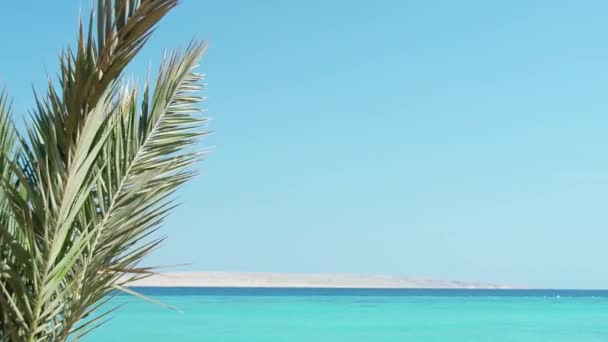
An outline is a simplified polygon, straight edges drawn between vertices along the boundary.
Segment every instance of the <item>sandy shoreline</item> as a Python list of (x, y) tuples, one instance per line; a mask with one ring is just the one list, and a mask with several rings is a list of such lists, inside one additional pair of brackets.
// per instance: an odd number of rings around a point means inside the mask
[(172, 273), (163, 273), (132, 283), (131, 286), (168, 287), (299, 287), (308, 288), (312, 287), (333, 288), (432, 288), (495, 289), (507, 289), (512, 287), (501, 285), (473, 282), (453, 281), (420, 279), (396, 276), (380, 275), (325, 274), (268, 273), (224, 272), (176, 272)]

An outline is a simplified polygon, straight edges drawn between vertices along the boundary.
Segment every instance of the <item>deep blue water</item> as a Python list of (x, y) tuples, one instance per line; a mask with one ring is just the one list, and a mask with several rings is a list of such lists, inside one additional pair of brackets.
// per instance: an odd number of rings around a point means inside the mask
[(549, 289), (388, 289), (366, 288), (345, 289), (341, 288), (274, 288), (268, 287), (262, 288), (240, 287), (131, 287), (136, 291), (149, 296), (384, 296), (397, 296), (470, 297), (588, 297), (608, 297), (608, 290)]
[(496, 342), (608, 342), (608, 290), (490, 290), (446, 289), (338, 289), (316, 288), (135, 288), (135, 290), (179, 309), (175, 311), (126, 295), (116, 295), (109, 304), (121, 306), (110, 322), (82, 340), (92, 342), (158, 342), (162, 341), (183, 342), (215, 341), (222, 342), (365, 342), (419, 341), (430, 342), (448, 341), (453, 342), (487, 341)]

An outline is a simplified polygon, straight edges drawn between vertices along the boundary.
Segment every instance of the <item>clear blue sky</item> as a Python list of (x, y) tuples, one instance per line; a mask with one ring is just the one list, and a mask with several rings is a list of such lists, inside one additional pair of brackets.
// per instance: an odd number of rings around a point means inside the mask
[[(191, 269), (246, 271), (380, 273), (554, 287), (608, 287), (608, 33), (606, 1), (272, 1), (210, 1), (186, 0), (164, 23), (130, 71), (144, 77), (149, 60), (155, 68), (164, 48), (184, 46), (192, 36), (207, 39), (211, 46), (201, 65), (209, 83), (206, 103), (216, 134), (200, 147), (213, 147), (213, 154), (200, 166), (204, 174), (186, 187), (179, 197), (184, 202), (162, 230), (169, 238), (164, 248), (149, 259), (154, 264), (192, 263)], [(31, 104), (31, 84), (41, 89), (47, 75), (57, 71), (56, 55), (64, 45), (75, 38), (79, 1), (26, 1), (3, 3), (0, 24), (0, 81), (9, 88), (21, 113)]]

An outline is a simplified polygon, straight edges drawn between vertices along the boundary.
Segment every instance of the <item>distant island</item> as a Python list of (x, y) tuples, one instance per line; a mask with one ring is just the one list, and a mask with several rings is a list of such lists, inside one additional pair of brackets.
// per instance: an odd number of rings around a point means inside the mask
[(514, 287), (509, 286), (485, 283), (444, 280), (434, 280), (385, 275), (326, 274), (271, 273), (243, 272), (177, 272), (158, 274), (132, 283), (131, 286), (161, 287), (278, 287), (311, 288), (315, 287), (326, 288), (435, 288), (458, 289), (509, 289)]

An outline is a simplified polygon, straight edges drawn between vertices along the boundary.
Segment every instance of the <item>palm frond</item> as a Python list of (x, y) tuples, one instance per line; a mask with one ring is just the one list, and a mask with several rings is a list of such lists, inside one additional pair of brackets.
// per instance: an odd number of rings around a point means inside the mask
[(16, 331), (25, 320), (24, 314), (20, 308), (27, 299), (14, 294), (7, 289), (8, 285), (15, 288), (24, 288), (22, 278), (15, 277), (13, 266), (23, 267), (23, 261), (27, 259), (28, 254), (24, 247), (25, 243), (24, 239), (15, 228), (15, 221), (9, 210), (10, 201), (4, 188), (12, 188), (12, 169), (11, 164), (14, 159), (16, 137), (16, 133), (11, 120), (11, 108), (8, 97), (5, 91), (1, 89), (0, 94), (0, 228), (0, 340), (6, 339)]
[(130, 281), (149, 275), (151, 270), (138, 268), (138, 263), (161, 243), (163, 239), (147, 239), (164, 221), (175, 205), (173, 193), (196, 174), (189, 169), (202, 155), (193, 148), (204, 133), (205, 120), (199, 107), (202, 76), (193, 69), (206, 47), (201, 43), (192, 43), (185, 51), (168, 54), (163, 61), (154, 84), (145, 83), (141, 96), (136, 86), (124, 83), (121, 78), (123, 70), (147, 41), (159, 21), (177, 4), (177, 0), (97, 0), (96, 13), (91, 12), (87, 32), (81, 23), (76, 49), (67, 48), (60, 56), (60, 73), (58, 87), (50, 81), (45, 96), (35, 95), (35, 105), (23, 137), (16, 135), (10, 122), (6, 97), (0, 94), (0, 154), (2, 158), (0, 197), (0, 341), (64, 341), (72, 334), (75, 339), (97, 326), (108, 312), (99, 313), (98, 308), (115, 289), (123, 289)]

